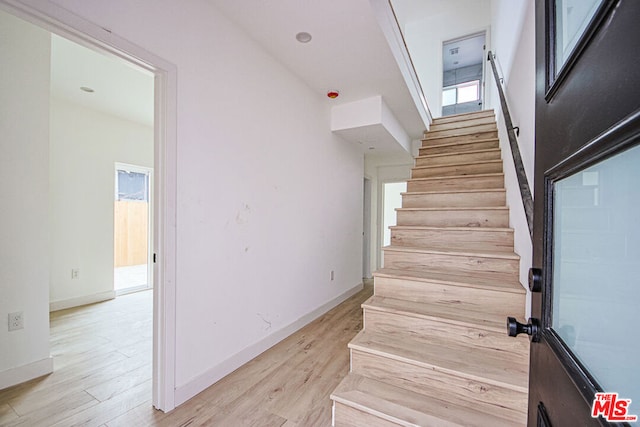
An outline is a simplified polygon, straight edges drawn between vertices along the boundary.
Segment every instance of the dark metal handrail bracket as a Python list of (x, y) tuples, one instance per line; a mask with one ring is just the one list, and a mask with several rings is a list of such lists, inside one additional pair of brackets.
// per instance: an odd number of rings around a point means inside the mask
[(526, 175), (520, 152), (516, 135), (516, 128), (519, 135), (519, 128), (513, 126), (502, 84), (502, 78), (499, 77), (495, 61), (495, 56), (490, 50), (488, 53), (488, 61), (490, 62), (500, 99), (501, 107), (508, 135), (512, 155), (514, 163), (519, 186), (530, 235), (533, 236), (533, 200), (532, 195)]

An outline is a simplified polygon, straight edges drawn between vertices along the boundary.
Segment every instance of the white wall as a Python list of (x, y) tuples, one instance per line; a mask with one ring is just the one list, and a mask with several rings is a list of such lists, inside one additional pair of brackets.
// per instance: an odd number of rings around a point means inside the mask
[[(49, 329), (48, 306), (49, 271), (48, 188), (49, 77), (50, 36), (48, 32), (31, 27), (22, 21), (0, 12), (0, 67), (2, 74), (0, 81), (0, 175), (0, 389), (51, 371), (53, 362), (49, 357)], [(25, 329), (8, 332), (8, 313), (23, 311)]]
[[(505, 80), (505, 90), (513, 125), (520, 128), (518, 143), (530, 187), (533, 195), (533, 184), (535, 137), (535, 8), (533, 0), (492, 0), (492, 45), (499, 64), (499, 71)], [(510, 208), (510, 225), (514, 230), (515, 251), (521, 256), (520, 269), (520, 281), (527, 290), (527, 304), (525, 317), (529, 318), (530, 308), (530, 295), (527, 284), (528, 271), (532, 264), (532, 246), (510, 148), (496, 89), (495, 81), (487, 82), (487, 88), (493, 92), (492, 98), (498, 121), (499, 134), (503, 157), (507, 196), (507, 203)]]
[(370, 234), (371, 238), (370, 255), (370, 262), (373, 272), (381, 267), (382, 258), (381, 251), (383, 244), (383, 188), (384, 183), (391, 182), (400, 182), (410, 179), (411, 171), (414, 165), (414, 160), (412, 156), (405, 152), (399, 152), (393, 153), (383, 153), (379, 154), (369, 153), (365, 156), (365, 176), (371, 180), (372, 191), (371, 194), (371, 210), (372, 214)]
[(442, 92), (443, 71), (442, 48), (445, 41), (488, 30), (491, 22), (491, 9), (489, 0), (428, 0), (422, 6), (422, 13), (415, 15), (411, 14), (413, 0), (393, 0), (393, 6), (397, 11), (407, 45), (430, 110), (433, 117), (440, 117), (442, 113)]
[[(52, 97), (51, 102), (50, 157), (51, 268), (50, 285), (51, 309), (58, 309), (113, 297), (114, 261), (114, 163), (119, 162), (149, 167), (153, 167), (153, 128)], [(80, 270), (79, 279), (71, 279), (71, 268)]]
[[(178, 74), (177, 113), (177, 209), (176, 404), (190, 397), (259, 352), (290, 325), (327, 303), (334, 303), (360, 287), (361, 279), (363, 156), (352, 146), (330, 133), (330, 113), (321, 93), (315, 93), (204, 0), (187, 1), (55, 0), (57, 4), (176, 65)], [(49, 1), (35, 1), (45, 9)], [(335, 280), (330, 282), (330, 271), (335, 270)]]

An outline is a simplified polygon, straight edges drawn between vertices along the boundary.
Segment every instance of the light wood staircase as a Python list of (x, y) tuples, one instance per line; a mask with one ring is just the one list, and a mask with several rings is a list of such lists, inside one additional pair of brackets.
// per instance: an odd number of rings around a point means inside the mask
[(526, 292), (519, 282), (519, 256), (513, 252), (513, 230), (508, 228), (509, 222), (495, 118), (492, 110), (437, 119), (426, 134), (397, 214), (397, 225), (391, 229), (391, 245), (384, 249), (384, 267), (374, 274), (374, 295), (362, 305), (364, 312), (364, 329), (350, 342), (351, 370), (332, 395), (335, 426), (519, 426), (526, 425), (528, 382), (529, 343), (524, 337), (512, 338), (506, 334), (506, 316), (524, 317)]

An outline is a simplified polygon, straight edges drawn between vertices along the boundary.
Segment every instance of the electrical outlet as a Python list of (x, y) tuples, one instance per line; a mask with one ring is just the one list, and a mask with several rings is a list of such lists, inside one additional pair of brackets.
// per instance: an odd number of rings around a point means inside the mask
[(71, 272), (71, 279), (78, 279), (79, 277), (79, 269), (72, 269)]
[(330, 280), (333, 281), (334, 281), (335, 277), (335, 273), (334, 270), (331, 270), (330, 275)]
[(8, 330), (11, 331), (22, 329), (24, 328), (24, 323), (23, 312), (15, 312), (13, 313), (9, 313), (8, 318)]

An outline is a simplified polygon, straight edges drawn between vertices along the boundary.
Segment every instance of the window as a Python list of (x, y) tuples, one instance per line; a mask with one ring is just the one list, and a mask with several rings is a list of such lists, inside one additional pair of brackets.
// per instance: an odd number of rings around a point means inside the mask
[(475, 80), (469, 82), (461, 83), (457, 85), (446, 87), (443, 90), (442, 105), (445, 106), (475, 101), (479, 100), (479, 92), (480, 80)]
[(148, 192), (149, 188), (148, 175), (147, 173), (133, 172), (118, 169), (117, 171), (116, 200), (148, 201)]
[(556, 62), (555, 67), (556, 71), (560, 70), (569, 57), (594, 16), (601, 4), (603, 0), (555, 0), (555, 12)]

